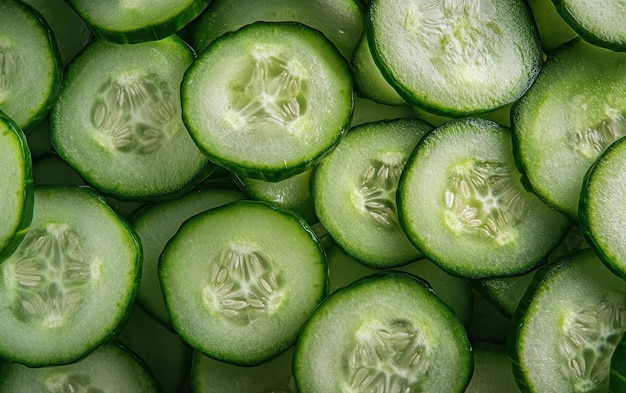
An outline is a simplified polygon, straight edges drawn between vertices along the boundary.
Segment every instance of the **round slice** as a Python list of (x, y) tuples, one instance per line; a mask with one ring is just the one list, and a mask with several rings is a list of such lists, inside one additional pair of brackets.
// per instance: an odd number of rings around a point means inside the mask
[(209, 169), (208, 160), (196, 146), (182, 122), (179, 89), (185, 71), (195, 58), (192, 50), (179, 38), (172, 36), (163, 40), (132, 45), (119, 45), (100, 40), (92, 43), (70, 64), (59, 98), (53, 110), (51, 139), (56, 151), (95, 188), (108, 195), (127, 200), (149, 200), (170, 196), (190, 187), (206, 177)]
[(444, 0), (372, 0), (370, 4), (368, 39), (373, 57), (387, 79), (405, 99), (415, 105), (436, 113), (460, 116), (492, 110), (515, 101), (530, 87), (540, 68), (542, 60), (542, 49), (532, 15), (525, 0), (448, 1)]
[(619, 275), (626, 277), (626, 244), (624, 236), (626, 217), (626, 137), (622, 138), (610, 145), (591, 167), (585, 178), (581, 192), (580, 203), (580, 226), (587, 239), (602, 260)]
[(396, 266), (416, 260), (421, 255), (407, 238), (398, 221), (396, 203), (396, 190), (401, 173), (409, 156), (421, 138), (434, 127), (418, 119), (400, 119), (398, 120), (374, 122), (355, 127), (345, 136), (334, 151), (317, 166), (312, 186), (317, 216), (324, 227), (338, 244), (351, 255), (368, 265), (379, 268)]
[(352, 79), (347, 62), (330, 41), (317, 31), (298, 23), (278, 22), (272, 23), (258, 22), (216, 39), (191, 66), (185, 75), (182, 87), (183, 117), (192, 136), (200, 148), (216, 163), (243, 176), (275, 181), (301, 173), (314, 165), (335, 146), (348, 127), (352, 113)]
[(545, 202), (575, 221), (578, 217), (579, 198), (584, 176), (588, 169), (609, 144), (626, 134), (626, 53), (616, 52), (591, 45), (580, 39), (575, 39), (563, 45), (551, 54), (535, 83), (523, 97), (514, 105), (511, 115), (516, 159), (533, 191)]
[(0, 111), (0, 166), (2, 172), (0, 192), (0, 261), (11, 255), (23, 239), (32, 219), (34, 194), (33, 185), (31, 156), (26, 139), (22, 131), (10, 118)]
[(138, 286), (142, 255), (139, 240), (133, 230), (98, 195), (88, 188), (57, 186), (35, 188), (33, 221), (24, 239), (16, 251), (0, 267), (0, 307), (6, 312), (0, 313), (0, 357), (31, 366), (48, 366), (75, 362), (115, 335), (130, 309)]
[(464, 391), (472, 373), (472, 355), (464, 327), (448, 307), (438, 299), (428, 286), (410, 274), (396, 272), (390, 272), (366, 277), (347, 287), (334, 292), (316, 310), (303, 329), (295, 349), (293, 368), (298, 392), (405, 392), (460, 393)]
[(583, 38), (592, 44), (619, 51), (626, 51), (626, 11), (626, 3), (622, 0), (596, 0), (592, 2), (585, 0), (551, 0), (558, 12), (569, 26)]
[(256, 365), (277, 355), (293, 344), (300, 329), (326, 293), (326, 258), (318, 240), (306, 223), (292, 214), (263, 202), (249, 201), (236, 201), (198, 214), (184, 223), (167, 245), (161, 257), (159, 274), (166, 304), (173, 326), (184, 340), (197, 350), (216, 359), (239, 365)]
[(0, 4), (0, 109), (13, 119), (20, 128), (24, 129), (45, 116), (56, 98), (61, 81), (62, 67), (57, 47), (50, 28), (41, 15), (32, 8), (19, 0), (2, 0)]
[(514, 374), (522, 391), (532, 393), (559, 392), (585, 393), (592, 392), (608, 392), (611, 358), (626, 328), (626, 281), (615, 275), (604, 266), (592, 250), (586, 249), (566, 256), (546, 269), (540, 270), (521, 302), (513, 317), (514, 330), (510, 338), (510, 355), (513, 361)]
[(571, 226), (569, 220), (544, 204), (533, 194), (524, 189), (513, 159), (510, 130), (489, 120), (468, 118), (448, 122), (429, 133), (420, 141), (406, 165), (398, 189), (398, 207), (400, 222), (410, 240), (425, 256), (451, 273), (471, 278), (510, 276), (527, 272), (539, 264), (562, 240)]
[(59, 393), (63, 392), (90, 393), (160, 393), (161, 390), (153, 375), (142, 361), (130, 352), (117, 344), (112, 343), (104, 346), (80, 361), (68, 365), (31, 368), (15, 363), (3, 363), (0, 367), (0, 390), (4, 392), (42, 392)]
[(199, 15), (207, 6), (211, 0), (109, 0), (102, 1), (81, 0), (67, 0), (76, 11), (90, 26), (99, 37), (115, 43), (136, 43), (163, 39), (175, 33)]

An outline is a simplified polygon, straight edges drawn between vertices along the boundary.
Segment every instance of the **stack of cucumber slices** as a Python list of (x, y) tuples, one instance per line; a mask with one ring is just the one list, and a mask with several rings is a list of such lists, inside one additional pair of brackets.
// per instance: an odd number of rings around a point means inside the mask
[(626, 74), (626, 6), (623, 0), (107, 0), (0, 0), (0, 363), (0, 392), (179, 393), (616, 393), (626, 391)]

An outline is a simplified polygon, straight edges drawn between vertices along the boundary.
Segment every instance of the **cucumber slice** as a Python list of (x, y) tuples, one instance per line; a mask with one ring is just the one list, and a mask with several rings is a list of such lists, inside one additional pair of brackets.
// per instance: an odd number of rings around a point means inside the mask
[(159, 258), (166, 244), (175, 234), (184, 221), (197, 214), (239, 199), (243, 199), (244, 195), (240, 192), (232, 190), (212, 188), (201, 188), (176, 199), (158, 204), (151, 205), (139, 211), (131, 218), (131, 222), (142, 243), (144, 255), (142, 269), (142, 276), (137, 295), (137, 303), (162, 323), (169, 326), (170, 320), (164, 301), (158, 274), (158, 264)]
[(101, 192), (119, 199), (146, 200), (169, 197), (188, 189), (206, 177), (211, 169), (206, 156), (197, 148), (182, 122), (179, 89), (183, 74), (194, 58), (192, 50), (179, 38), (172, 36), (163, 40), (131, 45), (119, 45), (100, 40), (91, 44), (71, 63), (58, 100), (52, 112), (52, 142), (59, 155), (80, 173), (86, 181)]
[(392, 120), (402, 118), (415, 118), (416, 116), (412, 107), (408, 105), (401, 105), (403, 106), (381, 104), (369, 99), (363, 98), (355, 94), (354, 108), (351, 127), (355, 127), (362, 124), (384, 120)]
[(415, 105), (436, 113), (454, 116), (462, 116), (489, 111), (517, 100), (532, 84), (541, 66), (542, 50), (535, 24), (526, 2), (522, 0), (499, 1), (495, 0), (471, 1), (419, 0), (371, 0), (368, 24), (366, 30), (373, 57), (387, 79), (406, 100)]
[(2, 179), (0, 187), (0, 232), (0, 262), (12, 254), (22, 241), (32, 220), (34, 192), (33, 188), (32, 165), (30, 153), (25, 136), (22, 131), (13, 121), (0, 110), (0, 168), (2, 168)]
[(348, 253), (364, 263), (377, 268), (397, 266), (413, 261), (421, 255), (407, 238), (398, 221), (396, 205), (396, 190), (400, 176), (408, 157), (421, 138), (434, 127), (418, 119), (396, 119), (398, 120), (369, 123), (353, 128), (342, 140), (334, 151), (316, 167), (312, 188), (316, 213), (323, 226), (337, 243)]
[(428, 286), (411, 275), (397, 272), (390, 272), (377, 275), (369, 276), (333, 293), (319, 306), (304, 327), (295, 349), (293, 373), (300, 392), (398, 392), (417, 391), (450, 393), (463, 392), (471, 377), (472, 361), (470, 346), (463, 326), (450, 309), (435, 296)]
[(535, 22), (537, 26), (544, 52), (549, 53), (566, 42), (577, 37), (577, 33), (566, 23), (556, 9), (552, 0), (526, 0), (531, 8)]
[(571, 225), (565, 217), (544, 205), (536, 196), (524, 189), (513, 159), (510, 130), (491, 121), (479, 118), (448, 121), (429, 133), (420, 141), (406, 165), (398, 186), (398, 210), (401, 224), (410, 240), (429, 259), (451, 273), (471, 278), (510, 276), (528, 272), (538, 265), (551, 250), (557, 246), (566, 235)]
[(142, 257), (139, 239), (129, 226), (94, 192), (86, 188), (56, 186), (35, 188), (34, 214), (31, 226), (19, 248), (0, 267), (0, 307), (5, 311), (0, 316), (0, 356), (30, 366), (60, 365), (78, 360), (115, 335), (127, 315), (136, 293)]
[(580, 226), (589, 243), (605, 264), (617, 274), (626, 278), (626, 243), (624, 239), (624, 231), (626, 220), (626, 181), (626, 137), (622, 137), (609, 146), (590, 168), (583, 183), (580, 200)]
[(56, 44), (50, 28), (41, 15), (31, 7), (19, 0), (3, 0), (0, 4), (0, 109), (13, 119), (18, 126), (25, 130), (32, 124), (44, 117), (53, 104), (57, 96), (62, 76), (62, 68)]
[(205, 356), (198, 352), (194, 352), (193, 365), (191, 375), (191, 384), (194, 393), (296, 393), (295, 386), (291, 371), (291, 365), (293, 354), (293, 347), (280, 355), (257, 366), (249, 367), (238, 366), (216, 360)]
[(626, 5), (623, 0), (598, 0), (591, 2), (584, 0), (552, 0), (558, 12), (571, 28), (575, 31), (584, 39), (592, 44), (618, 51), (626, 51), (626, 25), (624, 22), (626, 18)]
[(580, 39), (575, 39), (565, 44), (551, 54), (532, 88), (513, 106), (512, 121), (516, 160), (533, 191), (549, 205), (560, 211), (574, 221), (578, 220), (579, 197), (585, 173), (605, 148), (612, 142), (626, 134), (626, 97), (623, 93), (626, 88), (626, 53), (616, 52), (591, 45)]
[(154, 377), (142, 361), (121, 346), (112, 343), (104, 346), (78, 362), (67, 365), (31, 368), (15, 363), (4, 362), (0, 367), (0, 390), (4, 392), (44, 392), (127, 393), (157, 393), (161, 392)]
[(175, 33), (194, 19), (207, 7), (211, 0), (132, 0), (112, 1), (68, 0), (70, 4), (76, 11), (90, 26), (97, 36), (112, 42), (123, 44), (159, 40), (167, 37)]
[(236, 201), (196, 215), (184, 223), (167, 245), (161, 257), (159, 274), (166, 304), (174, 327), (181, 337), (195, 349), (216, 359), (239, 365), (257, 365), (281, 353), (293, 344), (302, 325), (325, 294), (326, 286), (326, 258), (318, 240), (306, 223), (292, 214), (263, 202), (253, 201)]
[(616, 276), (604, 266), (592, 250), (588, 249), (571, 254), (548, 268), (540, 270), (523, 299), (513, 319), (514, 327), (510, 342), (510, 354), (513, 360), (514, 372), (519, 385), (526, 392), (574, 392), (608, 392), (610, 364), (612, 354), (626, 328), (626, 281)]
[(311, 168), (334, 147), (349, 126), (352, 110), (352, 79), (347, 61), (339, 54), (333, 44), (317, 31), (297, 23), (277, 22), (273, 23), (257, 22), (216, 39), (191, 66), (185, 75), (182, 87), (183, 118), (198, 146), (216, 163), (243, 176), (273, 181), (282, 180)]
[(213, 0), (209, 6), (194, 23), (193, 33), (190, 41), (192, 45), (199, 52), (203, 52), (212, 41), (228, 32), (235, 31), (246, 25), (259, 21), (275, 22), (288, 21), (299, 22), (322, 32), (337, 47), (339, 51), (346, 59), (350, 59), (364, 28), (364, 7), (356, 0), (309, 0), (305, 2), (301, 0)]

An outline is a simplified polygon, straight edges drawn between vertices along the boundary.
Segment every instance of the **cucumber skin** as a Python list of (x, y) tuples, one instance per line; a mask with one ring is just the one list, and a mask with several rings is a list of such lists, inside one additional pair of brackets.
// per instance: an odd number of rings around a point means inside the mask
[(34, 199), (34, 184), (32, 172), (32, 159), (25, 135), (18, 125), (6, 114), (0, 110), (0, 122), (5, 123), (7, 127), (13, 131), (19, 141), (23, 156), (22, 160), (25, 166), (23, 171), (25, 172), (23, 197), (24, 203), (21, 223), (16, 229), (12, 239), (8, 240), (4, 248), (0, 250), (0, 263), (10, 257), (20, 244), (25, 236), (30, 226), (33, 217)]
[(210, 4), (211, 0), (195, 0), (193, 4), (177, 15), (164, 22), (151, 25), (140, 28), (124, 31), (109, 29), (103, 26), (98, 26), (87, 15), (81, 14), (78, 8), (73, 4), (74, 0), (65, 0), (69, 1), (70, 5), (86, 22), (97, 37), (112, 42), (120, 44), (131, 44), (162, 39), (176, 33), (195, 18)]

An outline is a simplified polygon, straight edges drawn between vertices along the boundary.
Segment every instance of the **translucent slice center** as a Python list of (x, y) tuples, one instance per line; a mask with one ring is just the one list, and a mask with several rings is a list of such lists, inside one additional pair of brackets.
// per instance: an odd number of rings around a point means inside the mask
[(158, 75), (135, 75), (129, 74), (109, 79), (101, 85), (91, 109), (90, 120), (93, 127), (99, 132), (98, 139), (106, 145), (111, 146), (120, 151), (138, 154), (148, 154), (157, 151), (169, 136), (168, 130), (177, 130), (179, 127), (169, 127), (170, 123), (180, 117), (180, 109), (176, 100), (178, 96)]
[(477, 234), (501, 244), (506, 244), (516, 238), (516, 225), (526, 209), (526, 203), (507, 165), (495, 162), (471, 161), (457, 165), (450, 178), (444, 195), (446, 208), (445, 215), (446, 224), (453, 230)]
[(9, 90), (11, 89), (12, 81), (15, 77), (18, 67), (18, 61), (17, 57), (10, 47), (2, 45), (0, 45), (0, 104), (4, 102), (7, 98)]
[(346, 367), (344, 371), (344, 391), (352, 393), (371, 392), (394, 392), (407, 393), (422, 392), (422, 382), (431, 367), (431, 350), (424, 334), (414, 327), (409, 321), (401, 320), (395, 320), (384, 323), (364, 326), (357, 332), (354, 343), (344, 355)]
[(357, 200), (362, 211), (366, 212), (378, 223), (384, 226), (391, 226), (398, 225), (396, 198), (396, 192), (400, 176), (405, 163), (403, 159), (395, 158), (397, 159), (377, 160), (373, 160), (370, 166), (365, 170), (362, 176), (361, 187), (357, 190), (358, 196)]
[(573, 131), (571, 140), (574, 150), (587, 159), (592, 160), (596, 158), (613, 142), (621, 137), (626, 136), (626, 118), (622, 112), (614, 109), (607, 109), (605, 112), (605, 118), (595, 125), (590, 127)]
[(55, 375), (46, 381), (46, 389), (45, 393), (106, 393), (102, 390), (91, 386), (91, 382), (89, 376), (80, 374), (71, 374), (64, 373)]

